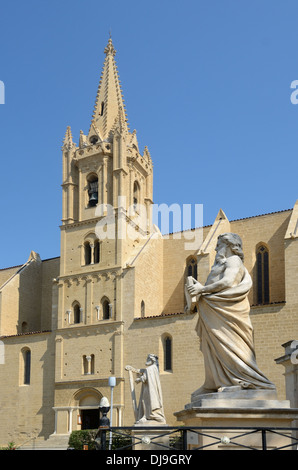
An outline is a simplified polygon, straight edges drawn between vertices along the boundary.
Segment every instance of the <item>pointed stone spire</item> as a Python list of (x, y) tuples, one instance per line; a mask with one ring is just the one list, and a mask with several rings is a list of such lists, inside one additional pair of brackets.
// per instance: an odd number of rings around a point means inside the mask
[(65, 149), (69, 149), (76, 145), (75, 144), (73, 141), (72, 132), (71, 133), (71, 128), (69, 125), (66, 130), (65, 137), (64, 136), (63, 144), (62, 148)]
[(115, 122), (121, 122), (121, 127), (124, 128), (124, 132), (128, 132), (127, 120), (120, 82), (115, 59), (116, 52), (110, 36), (107, 46), (104, 51), (106, 56), (97, 93), (94, 111), (89, 131), (88, 140), (95, 135), (101, 140), (108, 140), (110, 132), (115, 128)]

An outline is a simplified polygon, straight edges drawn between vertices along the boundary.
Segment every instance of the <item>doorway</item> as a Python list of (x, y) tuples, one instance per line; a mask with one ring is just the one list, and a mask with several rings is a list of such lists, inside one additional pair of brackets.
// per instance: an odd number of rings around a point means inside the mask
[(99, 409), (82, 409), (80, 413), (81, 413), (81, 428), (82, 430), (91, 429), (97, 429), (99, 426)]

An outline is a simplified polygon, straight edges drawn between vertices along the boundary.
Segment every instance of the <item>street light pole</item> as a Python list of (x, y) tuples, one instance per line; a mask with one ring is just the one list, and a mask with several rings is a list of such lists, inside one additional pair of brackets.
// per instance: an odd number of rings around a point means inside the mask
[[(111, 389), (111, 398), (110, 417), (110, 427), (112, 427), (113, 411), (113, 390), (116, 385), (116, 378), (114, 377), (109, 377), (109, 379), (108, 383)], [(112, 433), (110, 430), (109, 448), (109, 450), (111, 450), (112, 444)]]

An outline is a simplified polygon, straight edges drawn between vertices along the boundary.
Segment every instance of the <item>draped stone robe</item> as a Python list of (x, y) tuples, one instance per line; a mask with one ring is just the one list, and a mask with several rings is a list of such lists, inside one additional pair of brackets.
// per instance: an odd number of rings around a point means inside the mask
[(158, 368), (155, 362), (144, 370), (142, 370), (142, 374), (140, 377), (142, 383), (142, 387), (140, 397), (137, 416), (137, 422), (154, 421), (165, 423), (165, 419), (163, 407), (163, 400), (161, 387)]
[(236, 286), (228, 288), (216, 293), (200, 295), (198, 302), (199, 317), (196, 329), (201, 341), (201, 349), (204, 355), (205, 369), (205, 381), (200, 393), (215, 392), (221, 387), (239, 385), (243, 388), (266, 389), (275, 389), (275, 385), (268, 380), (259, 369), (256, 362), (253, 340), (253, 330), (249, 314), (251, 310), (247, 296), (251, 286), (251, 278), (245, 267), (244, 274), (240, 283)]

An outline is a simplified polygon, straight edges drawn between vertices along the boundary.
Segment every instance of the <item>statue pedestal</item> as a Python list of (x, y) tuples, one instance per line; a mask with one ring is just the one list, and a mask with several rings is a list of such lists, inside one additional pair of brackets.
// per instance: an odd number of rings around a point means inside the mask
[[(297, 448), (297, 444), (291, 447), (293, 433), (290, 429), (293, 421), (298, 418), (298, 409), (290, 408), (289, 400), (281, 401), (277, 400), (276, 392), (268, 390), (243, 390), (239, 387), (229, 387), (221, 392), (199, 395), (193, 394), (191, 403), (185, 406), (184, 410), (174, 413), (178, 421), (182, 421), (186, 427), (199, 427), (205, 429), (199, 429), (188, 432), (187, 441), (189, 450), (201, 447), (207, 450), (245, 450), (249, 448), (258, 449), (273, 449), (288, 445), (285, 449), (292, 450)], [(267, 431), (257, 430), (257, 428), (271, 428), (273, 432)], [(274, 430), (274, 428), (288, 428), (284, 430)]]
[(158, 422), (148, 422), (141, 424), (135, 424), (132, 432), (133, 442), (133, 448), (136, 450), (148, 450), (165, 451), (169, 450), (169, 437), (167, 427), (169, 426), (166, 424), (158, 424)]

